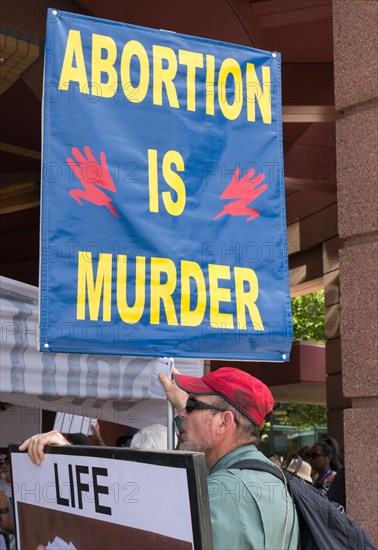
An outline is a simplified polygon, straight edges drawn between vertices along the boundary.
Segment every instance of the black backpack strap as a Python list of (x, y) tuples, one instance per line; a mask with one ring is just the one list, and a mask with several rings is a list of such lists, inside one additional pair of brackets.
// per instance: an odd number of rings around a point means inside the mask
[(283, 471), (272, 463), (272, 464), (267, 463), (267, 462), (256, 459), (246, 459), (248, 460), (243, 460), (233, 464), (227, 468), (230, 469), (249, 469), (253, 470), (266, 472), (271, 474), (277, 478), (284, 482), (284, 475)]
[(295, 470), (296, 471), (292, 472), (295, 476), (298, 473), (302, 465), (303, 461), (301, 457), (297, 454), (294, 454), (287, 458), (287, 459), (282, 468), (287, 471), (288, 468), (292, 460), (296, 460), (296, 465)]

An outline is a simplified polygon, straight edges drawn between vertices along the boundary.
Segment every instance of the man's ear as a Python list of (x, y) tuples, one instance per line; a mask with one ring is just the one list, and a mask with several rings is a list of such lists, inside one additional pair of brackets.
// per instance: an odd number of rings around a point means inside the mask
[(220, 416), (219, 414), (220, 420), (216, 427), (216, 433), (219, 435), (225, 434), (227, 432), (235, 426), (235, 423), (233, 413), (230, 411), (225, 411)]

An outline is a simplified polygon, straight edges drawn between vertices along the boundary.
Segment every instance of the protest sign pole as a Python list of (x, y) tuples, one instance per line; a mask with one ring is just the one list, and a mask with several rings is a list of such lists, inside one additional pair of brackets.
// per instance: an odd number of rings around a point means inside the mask
[(174, 413), (173, 408), (170, 402), (168, 400), (167, 402), (167, 407), (168, 405), (167, 414), (167, 446), (168, 450), (173, 450), (175, 447), (175, 440), (174, 436), (175, 434), (175, 430)]
[[(172, 451), (175, 447), (175, 431), (174, 412), (173, 407), (168, 399), (167, 401), (167, 449)], [(170, 358), (171, 364), (171, 373), (174, 366), (174, 358), (172, 357)]]

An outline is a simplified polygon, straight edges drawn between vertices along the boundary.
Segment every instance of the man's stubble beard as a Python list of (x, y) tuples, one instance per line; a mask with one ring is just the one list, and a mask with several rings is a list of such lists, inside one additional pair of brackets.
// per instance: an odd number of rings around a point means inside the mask
[(210, 420), (212, 419), (213, 415), (208, 416), (209, 411), (202, 411), (202, 421), (203, 423), (201, 428), (196, 430), (198, 432), (194, 437), (195, 441), (185, 441), (180, 444), (180, 450), (187, 451), (209, 453), (214, 449), (214, 444), (212, 440), (212, 436)]
[(195, 442), (191, 442), (187, 441), (181, 443), (179, 449), (183, 451), (202, 452), (207, 453), (214, 449), (214, 445), (207, 440), (203, 439), (203, 440)]

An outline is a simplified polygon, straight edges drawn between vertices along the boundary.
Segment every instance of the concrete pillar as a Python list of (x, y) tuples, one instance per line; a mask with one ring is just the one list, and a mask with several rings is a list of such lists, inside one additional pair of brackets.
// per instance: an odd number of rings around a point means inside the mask
[(325, 309), (326, 365), (327, 378), (326, 389), (327, 393), (328, 425), (328, 435), (334, 438), (339, 442), (341, 451), (344, 452), (343, 411), (347, 408), (351, 406), (351, 400), (346, 398), (343, 393), (342, 382), (342, 364), (340, 322), (341, 313), (340, 308), (339, 252), (343, 245), (339, 237), (335, 237), (323, 242), (323, 276)]
[(378, 507), (378, 470), (377, 466), (378, 446), (377, 428), (378, 420), (377, 318), (378, 232), (377, 205), (377, 164), (378, 152), (377, 117), (378, 113), (377, 96), (377, 60), (376, 27), (378, 3), (370, 0), (333, 0), (335, 98), (336, 108), (345, 114), (336, 124), (338, 215), (339, 234), (345, 245), (340, 254), (341, 321), (342, 383), (344, 397), (351, 399), (351, 408), (344, 412), (344, 432), (346, 475), (347, 512), (367, 529), (375, 544), (378, 545), (378, 526), (376, 514)]

